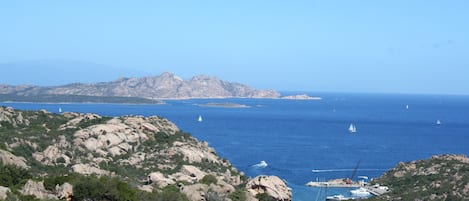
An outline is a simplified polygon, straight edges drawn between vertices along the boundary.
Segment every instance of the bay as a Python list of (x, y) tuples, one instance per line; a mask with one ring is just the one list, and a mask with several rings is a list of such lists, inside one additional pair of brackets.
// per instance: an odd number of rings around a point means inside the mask
[[(323, 189), (305, 187), (308, 181), (351, 177), (358, 164), (356, 176), (361, 175), (372, 177), (377, 177), (400, 162), (427, 158), (436, 154), (469, 154), (469, 96), (370, 94), (310, 93), (310, 95), (321, 96), (322, 100), (241, 99), (212, 99), (170, 100), (164, 105), (126, 104), (67, 104), (45, 103), (0, 103), (2, 105), (20, 109), (34, 110), (45, 109), (56, 113), (60, 107), (64, 111), (87, 113), (95, 113), (108, 116), (135, 115), (151, 116), (156, 115), (170, 119), (182, 130), (190, 133), (200, 140), (207, 141), (221, 157), (229, 159), (233, 165), (251, 177), (261, 174), (276, 175), (286, 180), (294, 193), (294, 200), (313, 200), (324, 195)], [(218, 103), (223, 106), (226, 102), (250, 106), (237, 108), (221, 107), (202, 107), (208, 103)], [(331, 195), (340, 193), (346, 195), (350, 189), (336, 189), (332, 188), (327, 190), (327, 194)], [(357, 133), (351, 134), (347, 129), (352, 122), (357, 128)], [(264, 167), (255, 166), (264, 160), (268, 165)], [(198, 121), (198, 115), (203, 116), (203, 122)], [(437, 120), (441, 121), (440, 125), (435, 124)]]

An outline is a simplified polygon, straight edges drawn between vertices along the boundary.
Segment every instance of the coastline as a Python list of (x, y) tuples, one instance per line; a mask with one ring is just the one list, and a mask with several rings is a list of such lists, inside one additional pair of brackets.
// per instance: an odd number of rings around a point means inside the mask
[[(157, 102), (151, 103), (143, 101), (139, 102), (140, 101), (130, 102), (115, 102), (109, 101), (111, 102), (103, 101), (85, 101), (81, 102), (75, 101), (56, 101), (58, 102), (52, 101), (14, 101), (10, 100), (0, 101), (6, 103), (32, 103), (55, 104), (116, 104), (139, 105), (162, 105), (169, 104), (164, 101), (172, 101), (195, 100), (217, 100), (240, 99), (250, 99), (263, 100), (261, 99), (270, 100), (322, 100), (322, 97), (297, 98), (289, 96), (284, 96), (280, 97), (198, 97), (176, 98), (160, 98), (146, 99), (152, 101), (159, 101)], [(200, 104), (199, 106), (210, 107), (222, 107), (224, 106), (208, 105), (204, 105)], [(239, 104), (240, 108), (250, 108), (251, 106)], [(116, 97), (119, 98), (121, 97)], [(227, 106), (230, 107), (232, 106)]]
[(219, 103), (213, 102), (209, 102), (211, 103), (199, 104), (194, 104), (200, 107), (208, 107), (225, 108), (251, 108), (251, 106), (243, 104), (234, 103), (230, 102)]
[(37, 104), (46, 104), (51, 105), (58, 104), (62, 105), (79, 104), (101, 104), (106, 105), (104, 104), (119, 105), (167, 105), (169, 104), (165, 102), (159, 103), (124, 103), (106, 102), (88, 102), (90, 101), (84, 102), (42, 102), (24, 101), (0, 101), (0, 103), (18, 103)]

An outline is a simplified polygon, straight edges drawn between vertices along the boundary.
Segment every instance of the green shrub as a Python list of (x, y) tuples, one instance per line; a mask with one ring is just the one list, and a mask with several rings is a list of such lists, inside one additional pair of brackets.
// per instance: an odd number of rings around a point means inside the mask
[(99, 181), (100, 180), (95, 177), (86, 177), (77, 181), (74, 185), (73, 192), (74, 190), (74, 198), (77, 200), (101, 200), (105, 194), (106, 193), (104, 184)]
[(262, 194), (257, 194), (255, 197), (260, 201), (275, 201), (274, 198), (273, 198), (269, 195), (266, 193), (260, 193)]
[(56, 159), (56, 163), (65, 163), (66, 162), (64, 158), (62, 157), (60, 157)]
[(117, 178), (112, 178), (104, 176), (100, 178), (92, 177), (82, 177), (80, 178), (76, 178), (72, 181), (72, 185), (74, 185), (74, 198), (77, 200), (95, 200), (118, 201), (139, 201), (137, 190), (132, 188), (126, 183)]
[(22, 201), (40, 201), (40, 199), (37, 199), (35, 196), (31, 195), (18, 195), (17, 198)]
[(25, 183), (26, 180), (32, 178), (31, 174), (26, 170), (25, 169), (10, 165), (0, 165), (0, 186), (11, 187), (15, 185), (17, 185), (21, 183)]
[(162, 192), (158, 194), (158, 196), (156, 199), (156, 201), (189, 201), (185, 194), (181, 193), (177, 187), (173, 185), (168, 185), (162, 189)]
[(73, 180), (78, 180), (82, 177), (85, 177), (80, 175), (74, 174), (70, 174), (72, 175), (62, 176), (55, 176), (45, 177), (43, 181), (44, 181), (44, 186), (46, 190), (50, 190), (51, 191), (55, 190), (56, 185), (61, 185), (65, 183), (65, 182), (72, 183)]
[(237, 189), (237, 190), (228, 195), (228, 199), (229, 198), (233, 201), (246, 201), (247, 199), (246, 192), (240, 189)]
[(216, 184), (217, 182), (217, 178), (214, 176), (210, 174), (208, 174), (204, 176), (200, 181), (200, 182), (204, 184), (209, 185), (213, 183)]

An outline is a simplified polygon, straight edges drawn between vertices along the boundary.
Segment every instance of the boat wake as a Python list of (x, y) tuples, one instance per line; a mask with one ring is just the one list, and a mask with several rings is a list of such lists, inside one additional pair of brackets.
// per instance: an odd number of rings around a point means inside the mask
[[(312, 171), (313, 173), (330, 172), (343, 172), (354, 171), (354, 169), (313, 169)], [(358, 171), (384, 171), (387, 169), (358, 169)]]
[(261, 161), (257, 164), (256, 164), (251, 167), (260, 168), (264, 168), (268, 166), (268, 163), (267, 165), (266, 161), (263, 160)]

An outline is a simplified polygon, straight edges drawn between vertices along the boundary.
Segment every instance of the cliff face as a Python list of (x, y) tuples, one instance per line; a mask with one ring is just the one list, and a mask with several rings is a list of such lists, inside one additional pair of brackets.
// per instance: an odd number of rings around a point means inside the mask
[(123, 78), (110, 82), (104, 82), (92, 84), (71, 84), (62, 86), (52, 87), (24, 86), (16, 86), (0, 85), (0, 94), (7, 94), (19, 96), (48, 95), (69, 95), (92, 96), (119, 97), (134, 97), (152, 99), (176, 99), (199, 98), (277, 98), (281, 96), (278, 92), (271, 90), (257, 90), (242, 84), (223, 81), (215, 77), (211, 77), (203, 75), (196, 76), (188, 80), (184, 80), (170, 73), (164, 73), (159, 76), (138, 78)]
[(400, 163), (394, 168), (390, 170), (382, 176), (373, 181), (390, 187), (390, 192), (369, 200), (466, 200), (469, 196), (469, 158), (462, 155), (438, 155), (425, 160), (419, 160), (406, 163)]

